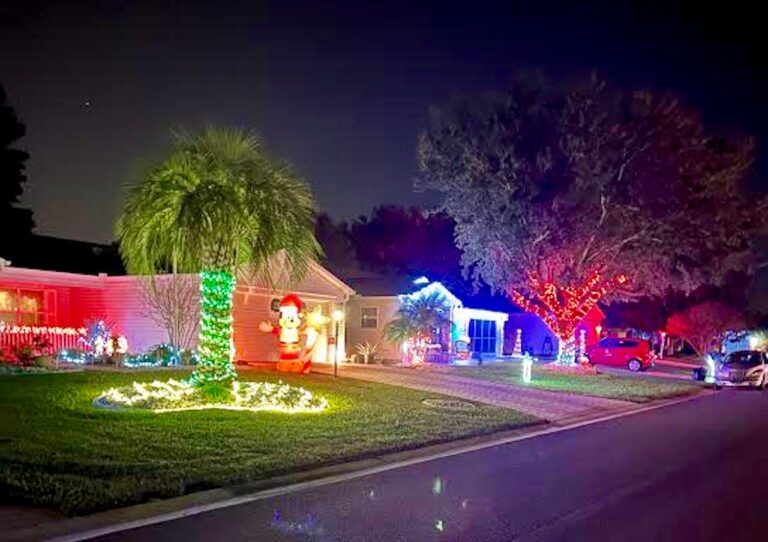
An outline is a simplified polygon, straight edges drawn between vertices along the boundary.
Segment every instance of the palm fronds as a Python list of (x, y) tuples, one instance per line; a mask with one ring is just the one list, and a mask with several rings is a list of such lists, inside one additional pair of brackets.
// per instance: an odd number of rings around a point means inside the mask
[(269, 260), (279, 253), (283, 255), (280, 267), (293, 278), (299, 278), (319, 252), (319, 246), (314, 237), (314, 199), (308, 186), (296, 176), (288, 165), (270, 158), (255, 135), (236, 130), (209, 128), (198, 135), (182, 134), (177, 136), (172, 153), (163, 163), (150, 171), (140, 183), (131, 188), (116, 227), (121, 253), (129, 273), (150, 274), (173, 269), (178, 272), (197, 272), (203, 269), (232, 271), (237, 265), (248, 264), (255, 271), (269, 273)]
[(450, 323), (450, 306), (445, 297), (438, 292), (433, 292), (427, 295), (415, 296), (402, 296), (401, 305), (396, 314), (395, 318), (384, 327), (384, 336), (387, 341), (397, 344), (414, 339), (427, 339), (436, 330)]

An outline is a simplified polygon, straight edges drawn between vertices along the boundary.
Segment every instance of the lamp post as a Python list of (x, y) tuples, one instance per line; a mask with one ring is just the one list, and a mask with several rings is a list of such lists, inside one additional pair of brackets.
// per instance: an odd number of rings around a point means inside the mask
[(338, 309), (334, 309), (331, 316), (334, 323), (333, 361), (334, 363), (334, 377), (338, 377), (338, 345), (339, 327), (340, 323), (344, 316), (343, 310)]

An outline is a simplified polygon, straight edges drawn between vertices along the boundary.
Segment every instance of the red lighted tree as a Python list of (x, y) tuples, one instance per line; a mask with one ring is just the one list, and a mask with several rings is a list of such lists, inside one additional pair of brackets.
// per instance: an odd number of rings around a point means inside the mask
[(730, 330), (738, 330), (744, 327), (744, 322), (740, 313), (730, 306), (714, 301), (707, 301), (690, 307), (669, 317), (666, 326), (666, 333), (683, 338), (696, 350), (699, 355), (703, 355), (713, 347), (715, 342), (722, 337), (724, 333)]
[(455, 237), (467, 275), (507, 293), (523, 308), (540, 315), (562, 341), (571, 341), (575, 325), (599, 301), (665, 293), (670, 288), (689, 291), (704, 283), (718, 283), (730, 269), (747, 269), (751, 263), (750, 241), (765, 222), (766, 200), (747, 196), (741, 186), (754, 154), (752, 140), (718, 137), (705, 132), (698, 116), (669, 95), (609, 92), (604, 84), (593, 79), (586, 83), (558, 90), (517, 86), (505, 95), (462, 102), (434, 115), (417, 148), (422, 176), (416, 182), (417, 188), (442, 193), (442, 209), (455, 220)]

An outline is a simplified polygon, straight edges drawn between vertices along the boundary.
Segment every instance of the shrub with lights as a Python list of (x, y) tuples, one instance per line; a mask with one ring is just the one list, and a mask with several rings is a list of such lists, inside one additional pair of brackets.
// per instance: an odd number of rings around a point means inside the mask
[[(266, 155), (259, 140), (253, 135), (235, 130), (210, 128), (197, 135), (180, 134), (166, 160), (148, 173), (141, 183), (131, 189), (116, 227), (122, 257), (130, 273), (148, 275), (165, 272), (200, 274), (199, 360), (190, 379), (182, 384), (168, 384), (167, 392), (177, 394), (184, 390), (184, 408), (216, 408), (225, 405), (235, 407), (241, 395), (232, 390), (255, 389), (252, 384), (238, 384), (234, 361), (232, 308), (237, 272), (265, 278), (270, 285), (300, 278), (320, 250), (314, 235), (314, 200), (306, 184), (296, 177), (288, 166)], [(146, 395), (134, 387), (122, 393), (125, 406), (135, 406), (137, 398)], [(205, 401), (204, 389), (217, 389), (219, 400)]]
[(132, 368), (149, 367), (186, 366), (196, 365), (198, 360), (198, 355), (195, 351), (180, 349), (170, 344), (163, 343), (154, 346), (142, 354), (125, 356), (122, 366)]

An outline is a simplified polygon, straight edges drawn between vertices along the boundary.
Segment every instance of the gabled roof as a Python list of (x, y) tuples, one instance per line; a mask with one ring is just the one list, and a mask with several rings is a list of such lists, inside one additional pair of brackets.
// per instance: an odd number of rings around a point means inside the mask
[(431, 295), (434, 293), (438, 293), (448, 300), (448, 301), (454, 308), (463, 306), (462, 301), (458, 298), (443, 285), (439, 282), (432, 282), (424, 286), (420, 284), (420, 288), (410, 293), (402, 294), (398, 297), (405, 298), (415, 298), (419, 296), (424, 296)]
[(348, 284), (339, 278), (326, 268), (319, 263), (314, 261), (310, 262), (310, 268), (317, 272), (322, 277), (340, 289), (348, 295), (353, 295), (357, 292)]

